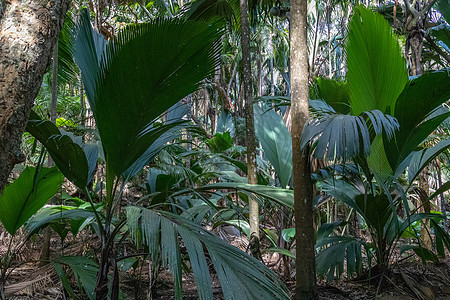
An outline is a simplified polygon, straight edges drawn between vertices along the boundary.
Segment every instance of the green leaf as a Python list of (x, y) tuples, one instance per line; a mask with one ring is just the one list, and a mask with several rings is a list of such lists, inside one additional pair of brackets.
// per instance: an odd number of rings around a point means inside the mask
[(283, 239), (287, 242), (290, 242), (291, 239), (295, 237), (295, 228), (287, 228), (282, 230), (282, 235)]
[[(187, 250), (195, 276), (200, 299), (211, 299), (212, 295), (209, 270), (204, 251), (205, 246), (221, 283), (225, 299), (289, 299), (288, 291), (284, 285), (274, 273), (259, 261), (220, 239), (193, 222), (180, 216), (162, 211), (154, 211), (137, 207), (127, 207), (127, 212), (140, 217), (136, 220), (133, 216), (134, 223), (131, 228), (140, 228), (147, 238), (146, 242), (151, 252), (159, 250), (158, 234), (160, 229), (162, 239), (165, 232), (170, 232), (169, 236), (172, 240), (172, 230), (178, 233), (182, 238)], [(165, 259), (169, 265), (173, 263), (173, 267), (180, 262), (177, 258), (178, 250), (172, 242), (172, 246), (166, 245), (161, 241), (161, 247), (165, 248)], [(180, 295), (181, 291), (175, 291), (176, 295)], [(174, 227), (168, 226), (170, 222)], [(176, 289), (182, 287), (176, 285)]]
[[(153, 122), (161, 114), (184, 97), (195, 91), (203, 79), (213, 74), (218, 60), (218, 39), (222, 33), (219, 25), (175, 19), (165, 20), (161, 19), (148, 23), (128, 26), (107, 46), (98, 71), (90, 70), (91, 66), (87, 63), (79, 64), (81, 71), (94, 76), (95, 82), (95, 93), (92, 107), (103, 146), (107, 164), (117, 176), (122, 174), (148, 149), (151, 144), (165, 132), (161, 127), (153, 128)], [(77, 61), (83, 61), (83, 54), (76, 53)], [(91, 53), (85, 57), (93, 61), (96, 56)], [(84, 37), (85, 31), (78, 31), (77, 36)], [(92, 42), (88, 45), (93, 52), (95, 48)], [(92, 68), (96, 68), (95, 63)]]
[(20, 176), (12, 183), (6, 186), (3, 192), (0, 196), (0, 220), (7, 231), (12, 235), (33, 215), (46, 204), (49, 199), (60, 189), (63, 182), (63, 176), (56, 167), (52, 168), (44, 168), (38, 169), (27, 166)]
[(82, 148), (67, 135), (61, 133), (59, 129), (50, 121), (44, 121), (33, 111), (31, 111), (26, 130), (42, 143), (48, 151), (55, 163), (66, 178), (72, 182), (78, 187), (82, 189), (87, 185), (89, 176), (89, 168), (87, 159), (85, 153)]
[(61, 264), (56, 263), (52, 262), (52, 265), (56, 273), (60, 279), (65, 290), (68, 292), (72, 299), (76, 300), (77, 298), (71, 286), (66, 273), (63, 268)]
[(175, 299), (182, 300), (182, 285), (181, 262), (180, 251), (178, 243), (177, 234), (175, 224), (171, 222), (165, 218), (161, 218), (160, 225), (161, 223), (161, 255), (163, 268), (164, 267), (168, 266), (172, 274), (174, 279), (174, 283)]
[[(384, 114), (378, 110), (364, 112), (359, 116), (335, 114), (325, 114), (309, 121), (303, 130), (302, 134), (301, 147), (305, 148), (307, 144), (313, 145), (313, 156), (319, 159), (336, 160), (341, 160), (345, 161), (358, 155), (368, 156), (371, 150), (371, 136), (369, 128), (377, 135), (383, 132), (388, 136), (392, 137), (396, 129), (398, 129), (398, 124), (396, 120), (390, 116)], [(313, 144), (317, 141), (317, 144)]]
[[(222, 220), (214, 223), (213, 229), (216, 228), (221, 225), (231, 225), (238, 229), (240, 233), (241, 232), (244, 233), (249, 239), (250, 237), (250, 227), (248, 222), (244, 220), (234, 219), (236, 220)], [(234, 216), (236, 212), (234, 210), (230, 210), (230, 213), (233, 213), (233, 217)], [(220, 216), (223, 217), (223, 214)]]
[(73, 37), (72, 32), (75, 25), (74, 23), (72, 14), (68, 13), (65, 17), (64, 22), (63, 28), (62, 28), (58, 38), (58, 86), (61, 87), (74, 81), (78, 72), (78, 69), (74, 61), (71, 53), (71, 49), (73, 46)]
[(185, 11), (184, 17), (193, 20), (207, 20), (217, 18), (219, 17), (224, 19), (231, 23), (235, 22), (239, 24), (240, 16), (240, 8), (239, 1), (235, 0), (199, 0), (201, 1), (190, 2), (187, 9)]
[[(429, 33), (437, 39), (438, 41), (437, 43), (441, 45), (442, 47), (448, 51), (450, 51), (450, 26), (444, 23), (440, 24), (431, 28), (426, 31)], [(449, 15), (450, 17), (450, 12)]]
[(315, 92), (311, 95), (311, 99), (322, 99), (329, 105), (338, 113), (342, 114), (346, 114), (350, 113), (349, 96), (349, 88), (347, 83), (342, 81), (333, 80), (328, 78), (320, 77), (315, 77), (315, 84), (316, 84), (312, 90)]
[(255, 134), (261, 145), (267, 158), (274, 168), (279, 178), (281, 187), (285, 187), (290, 184), (292, 173), (292, 143), (291, 136), (281, 116), (274, 111), (265, 106), (261, 108), (257, 105), (254, 106), (255, 130)]
[(81, 16), (80, 20), (76, 25), (73, 31), (74, 39), (72, 52), (75, 61), (81, 71), (81, 73), (83, 84), (91, 109), (95, 110), (96, 80), (100, 72), (100, 65), (107, 43), (103, 36), (92, 28), (89, 18), (89, 10), (84, 8), (81, 12)]
[[(93, 212), (89, 210), (81, 209), (77, 209), (71, 206), (51, 206), (45, 208), (41, 210), (36, 214), (27, 222), (26, 227), (28, 231), (28, 236), (31, 236), (39, 230), (53, 223), (59, 222), (62, 220), (80, 221), (93, 220), (95, 216)], [(80, 223), (80, 227), (81, 225), (84, 223)], [(84, 224), (85, 227), (88, 224)]]
[(205, 142), (213, 153), (222, 153), (226, 151), (228, 149), (233, 146), (233, 141), (229, 131), (222, 133), (216, 133), (213, 138), (210, 139)]
[(450, 249), (450, 236), (440, 225), (439, 227), (439, 222), (434, 221), (436, 220), (431, 219), (430, 222), (435, 235), (436, 248), (438, 253), (441, 257), (445, 257), (445, 252), (444, 245), (449, 251)]
[(87, 182), (89, 183), (92, 179), (94, 175), (97, 166), (98, 156), (98, 145), (96, 144), (84, 144), (82, 147), (86, 157), (88, 166), (88, 175)]
[(318, 240), (315, 247), (319, 248), (325, 245), (329, 245), (317, 254), (316, 259), (316, 268), (317, 274), (321, 277), (327, 276), (326, 277), (329, 282), (334, 279), (335, 275), (338, 279), (343, 274), (344, 270), (344, 263), (347, 259), (347, 271), (350, 277), (355, 272), (360, 275), (362, 268), (362, 247), (363, 245), (361, 241), (352, 237), (335, 236), (331, 237), (328, 237)]
[(78, 256), (65, 256), (52, 260), (52, 265), (64, 265), (69, 267), (72, 271), (78, 284), (81, 284), (89, 299), (95, 299), (95, 292), (96, 282), (98, 267), (97, 263), (91, 259), (86, 257)]
[(396, 132), (394, 140), (387, 141), (384, 138), (384, 147), (391, 167), (395, 170), (403, 160), (423, 142), (427, 136), (433, 132), (448, 116), (448, 109), (446, 113), (442, 113), (425, 121), (435, 109), (450, 98), (450, 76), (447, 70), (442, 70), (424, 74), (408, 83), (398, 99), (395, 108), (394, 117), (399, 121), (400, 129)]
[(270, 247), (272, 248), (265, 249), (262, 251), (263, 253), (272, 252), (281, 254), (289, 257), (295, 260), (296, 258), (295, 254), (294, 254), (287, 249), (283, 248), (275, 247)]
[(357, 189), (354, 185), (343, 180), (328, 179), (326, 180), (317, 182), (317, 186), (318, 190), (338, 199), (342, 201), (354, 209), (359, 213), (361, 213), (360, 207), (356, 203), (354, 199), (359, 195), (361, 195), (361, 191)]
[(231, 114), (226, 111), (222, 110), (218, 116), (217, 121), (216, 133), (221, 133), (230, 132), (231, 137), (233, 137), (235, 133), (235, 127), (233, 118)]
[(253, 193), (286, 206), (293, 209), (294, 200), (293, 197), (293, 191), (291, 190), (270, 186), (256, 185), (252, 185), (244, 183), (230, 182), (220, 182), (199, 187), (197, 190), (206, 190), (227, 189), (231, 189), (240, 190), (244, 191), (248, 193)]
[(392, 215), (392, 211), (390, 206), (390, 202), (387, 196), (383, 193), (374, 196), (370, 194), (361, 194), (355, 197), (355, 200), (360, 209), (361, 214), (370, 227), (376, 230), (378, 236), (383, 236), (385, 226)]
[(385, 113), (392, 114), (395, 107), (395, 102), (405, 86), (408, 79), (405, 60), (401, 54), (400, 47), (388, 23), (381, 15), (377, 14), (359, 5), (352, 18), (349, 26), (347, 51), (347, 79), (349, 87), (351, 111), (353, 115), (358, 115), (363, 112), (377, 109)]
[(412, 158), (408, 168), (408, 179), (411, 184), (413, 181), (424, 168), (438, 155), (450, 147), (450, 139), (447, 139), (440, 142), (434, 146), (420, 151), (415, 152)]
[(400, 247), (400, 253), (402, 253), (409, 250), (413, 250), (418, 257), (422, 260), (423, 264), (426, 264), (427, 261), (438, 262), (439, 260), (437, 256), (431, 251), (430, 250), (420, 246), (416, 245), (404, 245)]
[(448, 24), (449, 23), (450, 25), (450, 2), (447, 0), (439, 0), (436, 4), (437, 8), (441, 13), (444, 17)]
[(188, 252), (195, 279), (196, 281), (198, 294), (200, 299), (214, 299), (212, 288), (212, 284), (210, 275), (208, 271), (208, 267), (203, 248), (201, 241), (193, 234), (188, 230), (185, 229), (180, 226), (178, 229), (178, 232), (182, 238)]
[(317, 232), (316, 238), (318, 241), (322, 239), (323, 238), (327, 237), (332, 233), (333, 233), (336, 228), (342, 225), (344, 225), (347, 223), (342, 221), (336, 221), (338, 222), (329, 223), (325, 223), (321, 225)]
[(450, 189), (450, 181), (448, 181), (440, 187), (431, 195), (429, 197), (430, 200), (443, 193)]

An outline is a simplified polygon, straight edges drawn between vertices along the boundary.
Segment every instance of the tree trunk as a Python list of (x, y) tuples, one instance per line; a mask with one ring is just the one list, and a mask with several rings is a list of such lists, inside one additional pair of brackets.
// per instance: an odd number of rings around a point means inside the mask
[[(53, 57), (52, 80), (52, 95), (51, 104), (50, 121), (54, 124), (56, 124), (57, 105), (58, 77), (58, 43), (55, 44), (53, 51)], [(40, 257), (40, 266), (48, 264), (50, 260), (50, 249), (51, 235), (51, 231), (50, 227), (46, 227), (43, 231), (43, 236), (42, 249)], [(54, 162), (51, 156), (48, 154), (48, 162), (47, 167), (54, 167)]]
[(70, 1), (66, 0), (31, 0), (25, 1), (11, 0), (0, 22), (0, 167), (0, 193), (3, 189), (13, 166), (17, 163), (23, 162), (25, 158), (20, 149), (21, 140), (33, 102), (39, 90), (43, 77), (52, 55), (52, 50), (62, 26)]
[(312, 189), (310, 175), (310, 168), (307, 152), (303, 153), (300, 147), (301, 132), (309, 116), (309, 108), (308, 103), (309, 97), (308, 82), (309, 78), (307, 44), (307, 0), (291, 0), (290, 47), (291, 108), (292, 127), (291, 129), (293, 153), (293, 177), (295, 209), (296, 247), (296, 299), (314, 299), (316, 282), (315, 271), (314, 233), (313, 226)]
[[(250, 53), (250, 36), (248, 12), (248, 4), (247, 0), (240, 0), (241, 24), (241, 42), (242, 50), (243, 72), (243, 85), (245, 104), (246, 134), (247, 159), (248, 173), (248, 184), (257, 184), (256, 146), (254, 121), (252, 83)], [(259, 213), (258, 202), (250, 196), (249, 199), (249, 213), (250, 233), (257, 239), (255, 244), (259, 244)]]
[[(421, 206), (421, 212), (426, 213), (431, 213), (431, 204), (428, 198), (429, 197), (428, 168), (429, 167), (425, 167), (423, 171), (419, 175), (419, 183), (420, 193), (419, 197)], [(430, 219), (425, 219), (421, 221), (421, 230), (422, 246), (426, 248), (431, 250), (432, 246), (431, 236)]]

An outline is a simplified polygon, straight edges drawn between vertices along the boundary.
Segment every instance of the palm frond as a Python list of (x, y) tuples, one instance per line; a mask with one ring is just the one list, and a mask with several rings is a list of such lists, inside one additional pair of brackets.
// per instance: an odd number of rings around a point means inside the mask
[(347, 83), (342, 81), (338, 81), (326, 78), (321, 77), (317, 77), (314, 81), (313, 85), (310, 89), (310, 99), (321, 99), (334, 109), (337, 113), (344, 114), (350, 113), (349, 96), (349, 88)]
[[(212, 261), (222, 286), (225, 299), (289, 299), (288, 291), (284, 285), (273, 272), (259, 261), (213, 235), (196, 224), (180, 216), (161, 211), (154, 211), (137, 207), (127, 207), (127, 212), (140, 213), (141, 226), (129, 224), (129, 228), (140, 228), (150, 250), (159, 253), (159, 236), (169, 244), (162, 243), (162, 260), (166, 261), (172, 271), (178, 272), (180, 262), (179, 249), (177, 238), (178, 234), (182, 238), (188, 252), (197, 285), (200, 299), (213, 299), (210, 275), (203, 246), (205, 246), (208, 254)], [(181, 278), (178, 273), (173, 280), (176, 280), (175, 287), (176, 298), (181, 299), (182, 295), (181, 286)], [(136, 216), (127, 220), (136, 220)]]
[(408, 169), (408, 179), (411, 184), (413, 181), (426, 166), (438, 155), (442, 152), (450, 147), (450, 139), (447, 139), (440, 142), (436, 145), (428, 149), (424, 149), (420, 151), (415, 152), (412, 157)]
[(378, 110), (364, 112), (359, 116), (332, 114), (324, 114), (322, 117), (311, 119), (304, 128), (302, 134), (301, 147), (305, 148), (308, 143), (313, 147), (313, 156), (319, 159), (334, 160), (341, 160), (345, 161), (358, 155), (369, 156), (371, 149), (371, 138), (370, 130), (373, 130), (374, 134), (378, 135), (385, 131), (387, 136), (392, 137), (394, 131), (398, 129), (398, 124), (397, 120), (388, 115), (384, 114)]
[(75, 61), (81, 71), (81, 75), (84, 87), (91, 109), (95, 110), (96, 80), (100, 72), (100, 64), (104, 55), (107, 43), (103, 36), (92, 28), (89, 17), (89, 10), (85, 9), (81, 13), (80, 19), (74, 28), (73, 32), (74, 38), (72, 52)]
[(63, 85), (75, 82), (78, 71), (78, 68), (74, 62), (71, 49), (73, 48), (73, 37), (72, 33), (75, 26), (75, 24), (70, 13), (68, 13), (65, 18), (63, 27), (58, 38), (58, 86), (62, 87)]
[(319, 276), (326, 276), (328, 281), (332, 281), (335, 277), (339, 278), (344, 272), (344, 264), (346, 261), (347, 271), (349, 277), (355, 273), (360, 274), (362, 270), (362, 253), (363, 245), (362, 241), (352, 237), (338, 236), (327, 236), (317, 241), (315, 247), (320, 249), (320, 247), (327, 246), (327, 247), (318, 253), (316, 259), (316, 269)]
[(275, 202), (293, 209), (294, 202), (292, 190), (277, 187), (262, 185), (251, 185), (246, 183), (234, 182), (220, 182), (202, 186), (197, 188), (197, 190), (202, 191), (208, 190), (227, 189), (237, 190), (256, 195)]
[[(76, 54), (83, 63), (78, 65), (85, 74), (84, 80), (94, 79), (95, 84), (91, 100), (97, 127), (101, 137), (107, 163), (118, 176), (130, 167), (164, 131), (163, 130), (149, 131), (151, 124), (158, 116), (184, 97), (196, 90), (202, 80), (213, 73), (218, 62), (218, 45), (217, 40), (222, 34), (219, 24), (209, 24), (178, 19), (156, 20), (146, 24), (139, 24), (125, 28), (112, 43), (107, 45), (99, 68), (95, 71), (95, 65), (98, 61), (98, 52), (92, 50), (89, 54)], [(93, 49), (95, 45), (92, 36), (92, 28), (80, 28), (77, 40), (83, 40)]]
[(392, 115), (395, 107), (395, 102), (402, 91), (408, 80), (405, 61), (401, 54), (400, 48), (398, 43), (392, 32), (391, 28), (387, 22), (382, 16), (371, 11), (361, 6), (355, 11), (349, 26), (348, 41), (346, 49), (348, 69), (347, 75), (347, 79), (349, 87), (351, 111), (353, 115), (358, 115), (365, 111), (373, 110), (377, 109), (381, 111)]
[[(450, 76), (447, 69), (424, 74), (408, 83), (396, 102), (394, 117), (399, 121), (400, 128), (395, 135), (395, 139), (388, 142), (385, 138), (384, 146), (391, 167), (395, 170), (404, 159), (413, 151), (450, 115), (448, 109), (439, 114), (430, 115), (436, 108), (450, 98)], [(431, 117), (428, 121), (425, 119)]]
[(266, 107), (261, 108), (257, 105), (254, 106), (255, 122), (255, 133), (263, 149), (264, 153), (276, 171), (282, 187), (285, 187), (290, 184), (292, 173), (292, 143), (291, 136), (281, 116), (274, 111), (270, 110)]

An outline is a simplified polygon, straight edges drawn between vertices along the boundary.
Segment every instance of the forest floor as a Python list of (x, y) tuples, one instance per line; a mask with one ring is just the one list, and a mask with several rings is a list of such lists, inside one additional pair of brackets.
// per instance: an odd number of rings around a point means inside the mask
[[(450, 258), (448, 257), (437, 263), (429, 263), (425, 266), (418, 260), (411, 257), (393, 265), (390, 271), (385, 273), (381, 285), (379, 281), (380, 276), (375, 276), (370, 282), (366, 279), (352, 280), (343, 279), (329, 283), (322, 281), (318, 283), (318, 299), (324, 300), (331, 299), (341, 300), (346, 299), (372, 299), (391, 300), (422, 299), (426, 300), (441, 299), (450, 299)], [(37, 260), (40, 254), (42, 242), (39, 238), (28, 243), (18, 255), (17, 259), (23, 262), (28, 261), (32, 262), (22, 264), (13, 271), (6, 285), (7, 298), (13, 300), (62, 299), (71, 299), (64, 294), (60, 280), (51, 265), (38, 266)], [(148, 283), (148, 264), (138, 270), (125, 272), (121, 277), (121, 289), (128, 299), (147, 299)], [(79, 255), (86, 250), (82, 246), (95, 244), (95, 238), (91, 236), (83, 236), (76, 239), (62, 247), (59, 238), (53, 237), (51, 246), (53, 258), (62, 255)], [(173, 299), (173, 282), (169, 271), (162, 270), (159, 274), (153, 289), (153, 299)], [(198, 299), (196, 289), (195, 281), (192, 274), (184, 274), (183, 279), (184, 299)], [(219, 282), (214, 273), (212, 276), (215, 299), (223, 299)], [(247, 244), (246, 240), (239, 237), (228, 241), (244, 250)], [(295, 281), (287, 281), (287, 285), (293, 293)], [(231, 236), (225, 232), (219, 232), (224, 239)], [(4, 244), (1, 236), (0, 244)]]

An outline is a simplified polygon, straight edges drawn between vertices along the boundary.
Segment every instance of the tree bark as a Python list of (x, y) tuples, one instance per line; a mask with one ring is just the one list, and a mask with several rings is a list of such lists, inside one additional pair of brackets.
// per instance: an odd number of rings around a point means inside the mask
[(29, 0), (25, 1), (11, 0), (0, 22), (0, 193), (7, 182), (8, 177), (15, 164), (24, 161), (24, 154), (20, 151), (21, 137), (26, 125), (31, 107), (40, 87), (43, 77), (52, 56), (52, 50), (63, 24), (64, 18), (69, 6), (70, 0)]
[(291, 0), (290, 45), (290, 67), (291, 89), (291, 110), (292, 126), (291, 130), (293, 153), (293, 177), (295, 209), (296, 247), (296, 299), (313, 299), (315, 295), (316, 280), (315, 269), (314, 234), (313, 225), (312, 190), (310, 175), (310, 168), (307, 150), (304, 154), (300, 147), (301, 132), (309, 116), (309, 95), (308, 82), (309, 78), (307, 44), (307, 0)]
[[(248, 11), (248, 0), (240, 0), (241, 26), (241, 40), (243, 69), (243, 85), (245, 104), (246, 134), (247, 161), (248, 171), (248, 184), (257, 184), (256, 144), (255, 137), (254, 117), (253, 106), (252, 77), (250, 55), (250, 33)], [(255, 243), (259, 246), (259, 213), (258, 202), (250, 196), (249, 199), (249, 218), (250, 232), (256, 239)]]

